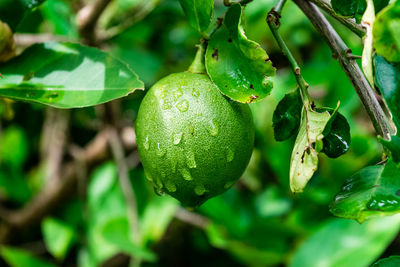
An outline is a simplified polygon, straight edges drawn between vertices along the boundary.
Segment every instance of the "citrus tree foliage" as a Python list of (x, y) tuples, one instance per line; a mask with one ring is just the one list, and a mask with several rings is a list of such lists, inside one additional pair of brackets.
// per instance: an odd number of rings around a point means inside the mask
[[(121, 266), (182, 266), (203, 265), (230, 266), (399, 266), (398, 246), (400, 198), (400, 0), (262, 1), (240, 0), (115, 0), (111, 1), (21, 0), (0, 0), (0, 264), (12, 266), (110, 266), (121, 261)], [(319, 33), (344, 39), (328, 46), (312, 26), (313, 16), (295, 5), (309, 7), (314, 16), (321, 5), (332, 18)], [(388, 126), (388, 133), (376, 134), (383, 124)], [(359, 35), (343, 30), (341, 22)], [(358, 88), (355, 79), (363, 80), (363, 88)], [(361, 66), (361, 76), (355, 75), (357, 64)], [(372, 99), (363, 100), (364, 89)]]

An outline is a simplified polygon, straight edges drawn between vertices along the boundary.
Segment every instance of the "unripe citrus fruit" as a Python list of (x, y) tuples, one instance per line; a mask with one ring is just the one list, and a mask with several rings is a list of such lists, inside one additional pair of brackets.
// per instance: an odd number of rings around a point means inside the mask
[(206, 74), (185, 72), (172, 74), (160, 80), (148, 91), (141, 104), (136, 122), (136, 135), (139, 154), (147, 177), (153, 184), (157, 191), (166, 193), (180, 200), (184, 205), (193, 207), (201, 204), (208, 199), (224, 192), (236, 182), (246, 168), (252, 152), (254, 140), (254, 131), (251, 113), (248, 105), (229, 100), (222, 96)]

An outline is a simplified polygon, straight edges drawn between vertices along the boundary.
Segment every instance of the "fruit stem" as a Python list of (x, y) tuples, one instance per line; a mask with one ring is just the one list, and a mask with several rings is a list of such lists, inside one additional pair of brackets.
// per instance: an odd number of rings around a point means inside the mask
[(202, 43), (195, 46), (199, 47), (198, 48), (194, 59), (192, 63), (188, 69), (188, 72), (201, 74), (205, 74), (206, 72), (204, 61), (205, 51), (204, 44)]

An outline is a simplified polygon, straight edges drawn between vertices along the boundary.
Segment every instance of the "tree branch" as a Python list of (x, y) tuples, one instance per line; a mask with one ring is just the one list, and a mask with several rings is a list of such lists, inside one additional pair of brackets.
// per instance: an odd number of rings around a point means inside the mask
[(348, 56), (351, 52), (351, 51), (333, 28), (322, 13), (317, 8), (315, 5), (305, 0), (294, 0), (294, 1), (306, 15), (317, 30), (325, 39), (330, 47), (335, 58), (337, 58), (341, 66), (350, 80), (354, 87), (368, 114), (377, 133), (386, 139), (390, 139), (390, 133), (393, 131), (386, 116), (375, 95), (373, 90), (363, 74), (356, 61)]
[(332, 17), (344, 25), (360, 37), (364, 36), (366, 32), (365, 28), (361, 25), (356, 23), (354, 19), (351, 19), (343, 17), (335, 13), (331, 6), (330, 1), (326, 0), (310, 0), (310, 2), (312, 2), (316, 5), (322, 9)]
[(76, 18), (79, 31), (82, 37), (84, 37), (87, 44), (92, 45), (96, 44), (97, 39), (95, 30), (97, 22), (100, 16), (107, 6), (112, 0), (97, 0), (91, 2), (80, 10), (79, 11)]

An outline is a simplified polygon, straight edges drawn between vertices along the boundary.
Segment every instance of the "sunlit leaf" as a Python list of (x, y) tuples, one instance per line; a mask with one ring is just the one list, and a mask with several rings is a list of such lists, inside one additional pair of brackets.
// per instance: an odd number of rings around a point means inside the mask
[(273, 119), (272, 117), (275, 139), (278, 141), (283, 141), (288, 139), (295, 134), (299, 127), (301, 118), (301, 112), (303, 105), (299, 91), (298, 89), (293, 92), (286, 94), (282, 100), (278, 104), (273, 114)]
[(374, 42), (374, 46), (378, 54), (384, 56), (388, 61), (393, 62), (400, 62), (400, 36), (399, 32), (400, 24), (400, 1), (395, 1), (394, 3), (388, 6), (378, 14), (374, 23), (373, 30)]
[(59, 108), (67, 108), (82, 107), (100, 104), (127, 95), (137, 89), (143, 89), (144, 85), (133, 71), (125, 64), (103, 52), (95, 48), (86, 47), (78, 44), (65, 43), (65, 44), (53, 42), (33, 45), (18, 56), (0, 67), (0, 71), (3, 77), (0, 81), (0, 96), (11, 98), (18, 100), (37, 102)]
[(30, 253), (26, 251), (19, 249), (7, 246), (1, 246), (0, 248), (0, 252), (1, 256), (7, 264), (11, 267), (55, 267), (55, 265), (43, 260), (36, 257)]
[(391, 215), (400, 212), (400, 169), (390, 158), (386, 164), (366, 167), (346, 181), (341, 190), (336, 196), (334, 201), (331, 205), (330, 210), (334, 215), (345, 218), (353, 219), (362, 222), (369, 217)]
[(319, 267), (323, 266), (336, 267), (348, 266), (357, 267), (362, 267), (369, 266), (385, 249), (393, 240), (396, 236), (400, 227), (400, 219), (397, 215), (393, 217), (383, 218), (368, 221), (362, 224), (349, 220), (337, 219), (329, 221), (313, 234), (301, 245), (292, 258), (289, 267)]
[(189, 22), (192, 27), (201, 33), (205, 32), (210, 25), (211, 19), (213, 13), (214, 5), (214, 0), (179, 0), (180, 3)]
[(77, 241), (77, 236), (74, 228), (64, 222), (54, 218), (48, 217), (43, 220), (41, 226), (44, 239), (46, 246), (48, 250), (55, 258), (63, 260), (71, 248), (73, 244)]
[(248, 39), (244, 34), (241, 24), (242, 8), (238, 3), (230, 7), (225, 17), (223, 25), (216, 33), (212, 35), (207, 48), (206, 57), (206, 65), (207, 71), (213, 81), (218, 87), (223, 94), (239, 102), (247, 103), (251, 103), (259, 101), (269, 95), (273, 85), (269, 77), (275, 75), (275, 68), (273, 67), (268, 55), (262, 47), (257, 43)]

